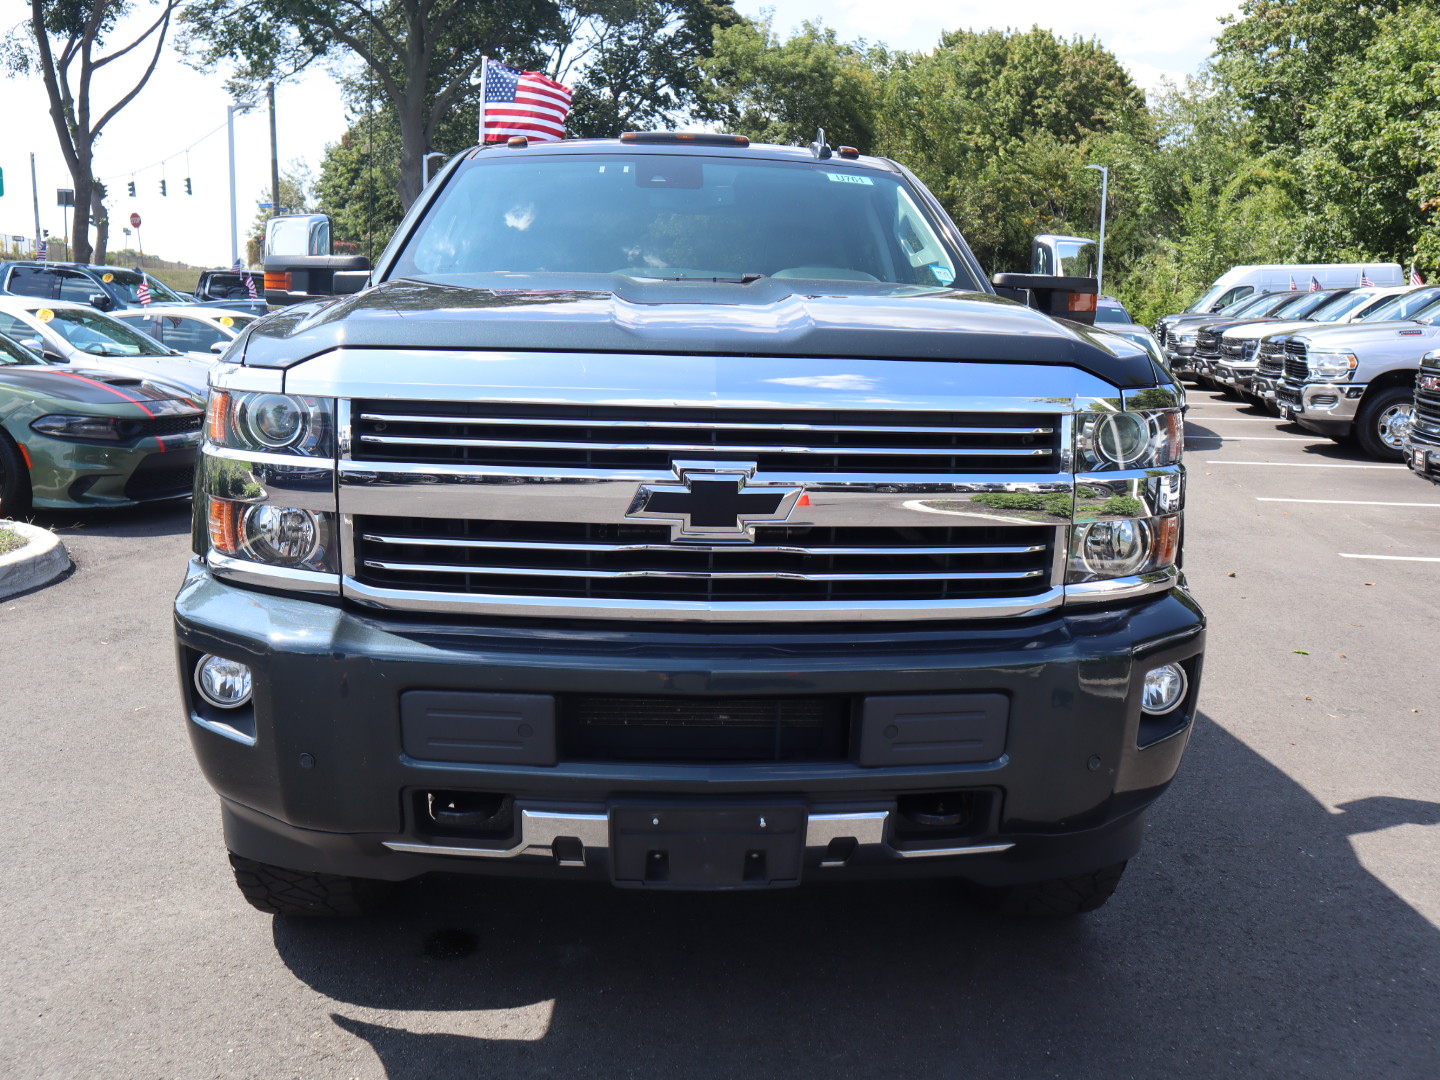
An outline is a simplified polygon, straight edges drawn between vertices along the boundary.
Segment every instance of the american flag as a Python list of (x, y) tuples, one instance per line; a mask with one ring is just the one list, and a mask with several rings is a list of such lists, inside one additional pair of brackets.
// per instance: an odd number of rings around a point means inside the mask
[(1423, 277), (1418, 272), (1415, 267), (1415, 264), (1412, 262), (1410, 278), (1410, 283), (1413, 285), (1421, 285), (1425, 284)]
[(241, 259), (237, 258), (233, 265), (233, 271), (238, 274), (243, 273), (243, 282), (250, 299), (258, 299), (258, 293), (252, 276), (248, 271), (243, 268)]
[(1374, 282), (1367, 276), (1369, 275), (1362, 275), (1360, 282), (1361, 287), (1374, 287)]
[(1311, 292), (1317, 292), (1321, 290), (1321, 285), (1316, 277), (1313, 274), (1309, 290)]
[(1295, 279), (1292, 274), (1290, 281), (1290, 291), (1298, 291), (1298, 286)]
[(486, 61), (487, 67), (484, 75), (485, 97), (483, 106), (481, 142), (498, 142), (517, 135), (536, 141), (559, 141), (565, 137), (564, 123), (571, 106), (572, 92), (570, 88), (538, 72), (520, 70), (492, 61)]
[(36, 259), (39, 261), (46, 261), (47, 257), (48, 245), (46, 239), (41, 239), (38, 244), (36, 251)]
[(151, 293), (147, 282), (142, 280), (137, 291), (137, 298), (142, 306), (148, 306), (151, 302)]

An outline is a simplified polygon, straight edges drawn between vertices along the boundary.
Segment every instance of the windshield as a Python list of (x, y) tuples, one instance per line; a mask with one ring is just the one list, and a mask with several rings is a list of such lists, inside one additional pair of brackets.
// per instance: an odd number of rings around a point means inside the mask
[(644, 279), (747, 281), (767, 277), (894, 283), (932, 287), (980, 288), (896, 175), (835, 163), (816, 164), (658, 154), (479, 159), (457, 175), (428, 210), (389, 276), (453, 281), (475, 275), (514, 273), (617, 274)]
[(1133, 322), (1124, 308), (1117, 305), (1113, 306), (1102, 305), (1097, 307), (1095, 320), (1097, 324), (1128, 324)]
[(1305, 312), (1318, 304), (1319, 300), (1313, 294), (1303, 293), (1297, 293), (1269, 308), (1266, 313), (1268, 316), (1293, 318), (1300, 317)]
[(21, 365), (42, 365), (43, 361), (19, 343), (0, 333), (0, 366)]
[(149, 283), (152, 302), (177, 303), (191, 302), (191, 298), (182, 297), (156, 279), (133, 271), (121, 270), (107, 270), (102, 275), (106, 288), (118, 299), (128, 305), (140, 305), (138, 290), (142, 280)]
[(1378, 322), (1407, 319), (1423, 309), (1440, 297), (1440, 289), (1424, 289), (1397, 295), (1364, 315), (1363, 322)]
[(1336, 322), (1350, 313), (1375, 300), (1374, 294), (1358, 291), (1341, 295), (1312, 313), (1311, 318), (1321, 322)]
[(1274, 292), (1247, 297), (1221, 312), (1225, 317), (1235, 317), (1257, 313), (1269, 308), (1279, 301), (1279, 297)]
[[(150, 337), (100, 313), (78, 309), (39, 309), (35, 314), (76, 348), (94, 355), (109, 356), (166, 356), (171, 352)], [(50, 315), (50, 319), (45, 318), (47, 310)]]
[(1440, 296), (1431, 295), (1429, 304), (1414, 313), (1411, 317), (1415, 322), (1426, 325), (1440, 325)]

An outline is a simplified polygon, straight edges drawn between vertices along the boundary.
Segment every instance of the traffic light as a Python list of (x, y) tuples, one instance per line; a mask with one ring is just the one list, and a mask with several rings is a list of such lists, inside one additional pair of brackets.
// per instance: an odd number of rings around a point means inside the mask
[(128, 193), (129, 197), (134, 198), (136, 195), (136, 187), (135, 182), (132, 180), (127, 183)]
[(159, 183), (160, 187), (160, 193), (162, 197), (167, 195), (167, 187), (166, 180), (162, 179)]
[(185, 191), (187, 195), (193, 194), (191, 179), (190, 177), (186, 177), (184, 181), (185, 187)]

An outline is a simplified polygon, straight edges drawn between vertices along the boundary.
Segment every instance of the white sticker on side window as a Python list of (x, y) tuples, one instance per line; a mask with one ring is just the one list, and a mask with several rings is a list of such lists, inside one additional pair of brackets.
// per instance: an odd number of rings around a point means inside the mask
[(827, 172), (826, 175), (829, 180), (833, 182), (856, 184), (867, 186), (873, 186), (873, 180), (869, 177), (864, 175), (843, 173), (841, 174)]

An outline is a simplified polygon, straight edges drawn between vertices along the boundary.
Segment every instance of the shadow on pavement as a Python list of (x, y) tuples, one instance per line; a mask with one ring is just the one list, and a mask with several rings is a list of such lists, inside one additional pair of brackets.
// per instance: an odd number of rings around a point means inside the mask
[(135, 537), (187, 534), (191, 526), (191, 502), (187, 499), (116, 509), (42, 509), (32, 511), (25, 519), (37, 525), (53, 530), (62, 537), (79, 534), (100, 536)]
[[(856, 884), (756, 894), (652, 894), (514, 879), (435, 879), (418, 883), (390, 916), (348, 924), (275, 919), (275, 948), (296, 977), (337, 1003), (332, 1022), (370, 1044), (391, 1080), (520, 1075), (687, 1077), (1158, 1077), (1435, 1077), (1440, 937), (1435, 927), (1359, 864), (1348, 838), (1403, 823), (1440, 824), (1440, 805), (1375, 795), (1331, 811), (1242, 743), (1203, 717), (1181, 777), (1152, 814), (1149, 838), (1110, 905), (1087, 918), (1020, 923), (966, 908), (946, 883)], [(347, 1015), (345, 1007), (413, 1013), (411, 1023), (379, 1024)]]

